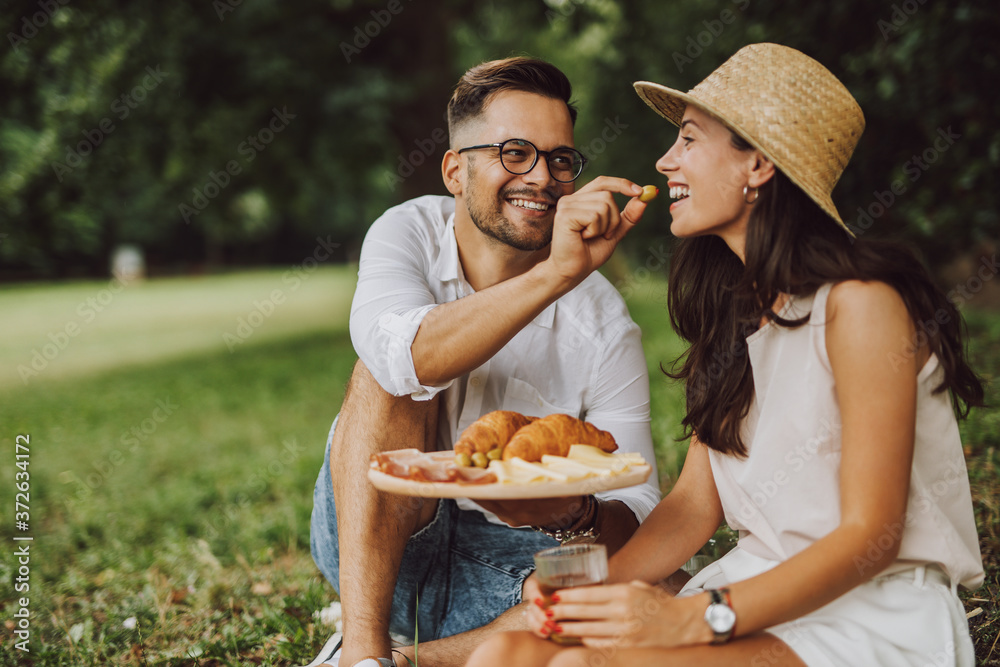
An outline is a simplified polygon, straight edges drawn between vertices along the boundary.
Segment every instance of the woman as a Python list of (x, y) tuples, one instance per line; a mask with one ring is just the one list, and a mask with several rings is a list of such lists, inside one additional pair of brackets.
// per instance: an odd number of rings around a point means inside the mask
[[(650, 107), (681, 128), (677, 140), (657, 164), (673, 195), (671, 232), (680, 239), (671, 264), (669, 309), (672, 325), (691, 345), (674, 377), (686, 380), (689, 451), (678, 483), (609, 564), (609, 585), (568, 589), (543, 599), (533, 578), (525, 586), (531, 632), (501, 634), (479, 648), (469, 665), (921, 665), (972, 665), (974, 657), (957, 585), (973, 588), (982, 583), (983, 573), (956, 416), (983, 402), (983, 387), (963, 357), (960, 317), (910, 252), (893, 244), (853, 238), (829, 196), (865, 127), (862, 112), (847, 90), (826, 68), (796, 50), (767, 43), (743, 48), (688, 94), (643, 81), (634, 86)], [(723, 519), (741, 535), (738, 547), (699, 573), (673, 598), (654, 585), (678, 569), (709, 539)], [(583, 639), (583, 647), (564, 648), (543, 639), (553, 633)]]

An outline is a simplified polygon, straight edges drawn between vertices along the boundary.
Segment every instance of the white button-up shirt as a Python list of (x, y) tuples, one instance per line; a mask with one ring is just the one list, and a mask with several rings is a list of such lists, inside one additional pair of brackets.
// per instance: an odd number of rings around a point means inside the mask
[[(547, 308), (507, 343), (494, 357), (470, 373), (439, 386), (421, 385), (414, 369), (411, 346), (423, 317), (439, 304), (455, 301), (475, 292), (463, 276), (454, 229), (455, 201), (452, 197), (423, 196), (390, 209), (371, 225), (362, 247), (357, 288), (351, 309), (350, 326), (352, 341), (361, 360), (384, 389), (394, 395), (425, 401), (444, 391), (438, 431), (438, 449), (450, 449), (465, 428), (481, 416), (493, 410), (511, 410), (536, 417), (560, 412), (584, 419), (613, 434), (622, 452), (639, 452), (654, 468), (646, 484), (596, 494), (603, 499), (623, 501), (642, 522), (660, 499), (650, 427), (649, 379), (638, 326), (631, 320), (623, 299), (604, 277), (596, 272)], [(481, 510), (494, 522), (500, 521), (470, 500), (460, 500), (459, 506)]]

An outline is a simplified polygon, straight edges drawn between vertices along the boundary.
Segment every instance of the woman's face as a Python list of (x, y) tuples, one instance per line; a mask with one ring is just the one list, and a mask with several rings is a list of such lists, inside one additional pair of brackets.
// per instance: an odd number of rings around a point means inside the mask
[[(690, 237), (711, 234), (721, 236), (741, 257), (746, 227), (751, 208), (744, 198), (744, 191), (758, 154), (754, 151), (742, 151), (732, 146), (730, 130), (709, 115), (689, 106), (685, 112), (676, 142), (656, 163), (657, 170), (666, 175), (671, 198), (677, 200), (669, 207), (672, 216), (671, 231), (677, 237)], [(733, 241), (739, 241), (738, 250)], [(753, 199), (752, 191), (748, 198)]]

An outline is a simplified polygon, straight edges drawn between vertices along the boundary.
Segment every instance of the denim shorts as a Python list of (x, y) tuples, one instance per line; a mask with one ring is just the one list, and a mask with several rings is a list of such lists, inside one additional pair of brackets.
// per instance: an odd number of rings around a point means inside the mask
[[(405, 549), (391, 608), (390, 633), (413, 639), (415, 623), (419, 619), (419, 640), (426, 641), (446, 637), (485, 625), (521, 600), (523, 582), (534, 569), (533, 553), (557, 545), (556, 540), (527, 528), (512, 528), (491, 523), (479, 511), (460, 510), (452, 499), (438, 501), (437, 513), (431, 523), (410, 538)], [(315, 562), (326, 579), (339, 591), (339, 558), (337, 524), (330, 470), (330, 448), (335, 420), (328, 439), (324, 460), (314, 491), (314, 506), (311, 519), (311, 551)]]

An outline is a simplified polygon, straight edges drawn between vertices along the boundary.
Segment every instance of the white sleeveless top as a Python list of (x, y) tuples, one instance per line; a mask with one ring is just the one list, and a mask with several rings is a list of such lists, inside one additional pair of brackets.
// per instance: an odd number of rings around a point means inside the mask
[[(742, 430), (749, 457), (739, 458), (710, 451), (710, 462), (728, 525), (739, 533), (739, 545), (750, 554), (782, 562), (831, 532), (840, 522), (839, 474), (841, 451), (841, 418), (825, 341), (826, 303), (832, 284), (826, 284), (812, 296), (790, 299), (780, 314), (787, 319), (798, 319), (812, 312), (808, 322), (797, 328), (785, 328), (770, 321), (747, 339), (756, 392)], [(964, 456), (948, 391), (932, 394), (945, 372), (933, 354), (918, 374), (916, 435), (905, 526), (886, 526), (886, 534), (904, 532), (898, 559), (883, 575), (929, 563), (938, 563), (954, 583), (971, 589), (981, 585), (984, 576)], [(872, 543), (867, 554), (855, 563), (861, 570), (889, 544)]]

